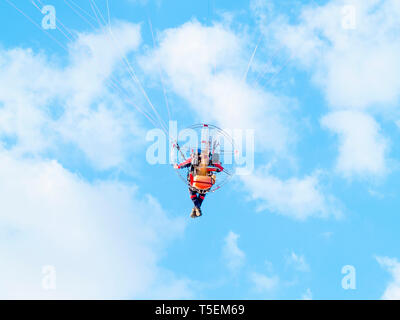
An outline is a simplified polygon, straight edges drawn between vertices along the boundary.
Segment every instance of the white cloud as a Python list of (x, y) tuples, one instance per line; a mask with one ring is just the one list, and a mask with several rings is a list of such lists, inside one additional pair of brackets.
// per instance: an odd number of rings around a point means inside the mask
[(317, 174), (308, 176), (301, 179), (295, 178), (291, 178), (286, 180), (282, 180), (270, 174), (267, 168), (260, 169), (252, 175), (243, 177), (242, 181), (249, 191), (252, 199), (261, 201), (258, 210), (267, 210), (300, 220), (304, 220), (310, 217), (327, 217), (331, 215), (336, 216), (341, 216), (340, 210), (337, 207), (336, 200), (331, 196), (324, 193), (321, 189)]
[(254, 286), (256, 291), (263, 293), (265, 292), (269, 292), (277, 287), (279, 283), (279, 277), (275, 275), (270, 277), (260, 273), (254, 272), (250, 274), (250, 279)]
[(376, 257), (379, 264), (390, 273), (393, 279), (387, 286), (381, 298), (387, 300), (400, 300), (400, 263), (395, 258), (383, 257)]
[[(279, 44), (283, 46), (288, 50), (291, 57), (313, 72), (313, 80), (324, 92), (327, 100), (333, 107), (364, 108), (370, 107), (376, 104), (393, 106), (398, 102), (400, 94), (400, 79), (398, 75), (400, 71), (400, 45), (398, 41), (398, 21), (400, 17), (400, 3), (396, 0), (386, 0), (382, 1), (374, 0), (333, 0), (322, 6), (312, 6), (302, 9), (299, 24), (289, 24), (280, 18), (277, 23), (270, 25), (266, 32), (271, 32)], [(342, 27), (349, 13), (344, 10), (344, 6), (355, 6), (355, 29), (346, 29)]]
[[(129, 105), (130, 111), (123, 106), (121, 97), (112, 94), (106, 84), (112, 74), (119, 71), (122, 56), (137, 49), (141, 41), (140, 29), (137, 25), (125, 23), (116, 23), (112, 29), (120, 46), (115, 45), (107, 30), (100, 30), (93, 33), (77, 34), (77, 40), (69, 44), (67, 66), (61, 66), (43, 54), (33, 52), (29, 49), (20, 49), (0, 50), (0, 104), (0, 138), (5, 139), (11, 137), (18, 142), (12, 146), (13, 153), (22, 154), (39, 154), (57, 149), (64, 144), (72, 144), (82, 151), (97, 169), (104, 169), (120, 166), (127, 158), (127, 150), (132, 150), (134, 144), (138, 144), (138, 138), (142, 130), (135, 116), (134, 108)], [(127, 75), (119, 77), (122, 82)]]
[[(70, 157), (75, 159), (76, 153), (83, 152), (94, 170), (124, 167), (135, 146), (139, 146), (138, 139), (142, 132), (131, 106), (124, 106), (122, 99), (107, 89), (106, 82), (112, 74), (120, 72), (120, 57), (136, 49), (140, 43), (140, 28), (136, 25), (118, 22), (112, 29), (121, 47), (116, 46), (105, 30), (77, 35), (77, 40), (69, 45), (68, 57), (63, 66), (43, 54), (20, 48), (0, 51), (0, 191), (2, 195), (2, 207), (0, 213), (0, 298), (193, 298), (192, 282), (161, 267), (160, 260), (168, 244), (184, 232), (183, 220), (170, 218), (152, 195), (141, 195), (136, 186), (115, 181), (88, 182), (62, 167), (58, 161), (42, 159)], [(46, 291), (41, 287), (42, 269), (46, 264), (56, 267), (56, 291)], [(117, 78), (124, 83), (126, 74)]]
[[(302, 8), (298, 22), (292, 23), (284, 16), (275, 17), (273, 22), (265, 17), (268, 11), (258, 6), (256, 12), (262, 18), (261, 27), (268, 39), (275, 39), (274, 45), (285, 49), (292, 62), (297, 62), (300, 67), (310, 72), (312, 80), (322, 91), (330, 107), (335, 110), (351, 111), (355, 113), (342, 113), (327, 116), (323, 120), (328, 128), (338, 133), (341, 137), (337, 167), (340, 173), (349, 179), (353, 176), (380, 176), (388, 170), (385, 156), (386, 144), (378, 133), (379, 124), (366, 112), (383, 113), (389, 117), (398, 106), (400, 95), (400, 58), (400, 43), (398, 39), (398, 22), (400, 18), (400, 3), (396, 0), (332, 0), (323, 5), (312, 5)], [(345, 23), (354, 19), (354, 28), (344, 28)], [(355, 17), (351, 16), (352, 12), (344, 8), (354, 8)]]
[[(2, 209), (0, 215), (1, 238), (0, 243), (0, 275), (1, 288), (0, 293), (1, 298), (127, 298), (160, 297), (168, 291), (168, 297), (192, 297), (193, 293), (190, 288), (190, 281), (178, 278), (170, 272), (159, 267), (159, 258), (168, 242), (183, 233), (184, 225), (183, 220), (170, 219), (155, 199), (148, 195), (140, 198), (136, 187), (114, 182), (87, 183), (63, 168), (56, 161), (18, 160), (3, 152), (0, 156), (0, 191), (2, 195)], [(53, 291), (46, 291), (41, 288), (42, 276), (41, 272), (44, 265), (54, 265), (57, 273), (57, 289)]]
[(287, 257), (287, 264), (292, 266), (298, 271), (305, 272), (309, 272), (310, 270), (310, 268), (303, 255), (298, 255), (294, 252), (290, 252), (292, 253)]
[(384, 175), (387, 169), (385, 155), (388, 149), (387, 141), (383, 138), (380, 132), (380, 128), (376, 121), (370, 116), (362, 112), (354, 111), (340, 111), (331, 113), (323, 117), (321, 121), (322, 125), (335, 133), (339, 135), (339, 155), (337, 161), (336, 167), (339, 172), (346, 177), (357, 176), (379, 176)]
[(255, 83), (246, 83), (243, 78), (252, 49), (248, 49), (248, 38), (244, 35), (234, 31), (221, 24), (216, 24), (212, 26), (204, 26), (196, 21), (191, 21), (177, 28), (165, 30), (161, 35), (159, 47), (149, 53), (141, 62), (145, 69), (158, 75), (159, 67), (165, 73), (170, 89), (190, 103), (189, 107), (202, 122), (211, 122), (225, 128), (256, 129), (256, 140), (260, 149), (280, 153), (285, 153), (289, 144), (294, 141), (295, 133), (290, 124), (289, 104), (293, 102), (284, 97), (278, 97), (260, 87)]
[(243, 266), (245, 258), (245, 253), (238, 247), (238, 243), (239, 235), (235, 233), (232, 231), (230, 231), (224, 240), (223, 256), (229, 269), (233, 272), (237, 271)]

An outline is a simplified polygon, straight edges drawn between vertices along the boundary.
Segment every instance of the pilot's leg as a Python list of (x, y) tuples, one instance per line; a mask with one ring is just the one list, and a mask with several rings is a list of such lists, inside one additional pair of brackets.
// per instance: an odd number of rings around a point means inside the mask
[(205, 199), (206, 194), (199, 194), (198, 196), (197, 207), (200, 208), (204, 199)]
[(195, 208), (195, 212), (197, 217), (200, 217), (202, 214), (202, 212), (200, 208), (205, 197), (205, 194), (199, 194), (197, 198), (197, 206)]
[(194, 191), (190, 189), (189, 188), (190, 197), (196, 207), (197, 205), (198, 199), (197, 194), (198, 193)]
[(194, 190), (189, 189), (190, 197), (194, 204), (194, 206), (191, 212), (190, 217), (195, 218), (196, 216), (196, 209), (198, 200), (197, 196), (197, 192), (193, 191)]

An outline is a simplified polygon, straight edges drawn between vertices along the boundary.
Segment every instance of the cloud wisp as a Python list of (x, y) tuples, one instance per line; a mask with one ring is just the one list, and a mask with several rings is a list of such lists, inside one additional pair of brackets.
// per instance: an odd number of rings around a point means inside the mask
[(224, 240), (223, 255), (228, 268), (231, 272), (235, 273), (239, 271), (241, 267), (243, 267), (245, 260), (245, 253), (239, 248), (238, 244), (238, 240), (240, 236), (232, 231), (230, 231)]
[(385, 257), (375, 257), (380, 266), (386, 270), (391, 274), (392, 278), (391, 282), (389, 282), (381, 298), (385, 300), (400, 300), (400, 264), (397, 259), (393, 258)]

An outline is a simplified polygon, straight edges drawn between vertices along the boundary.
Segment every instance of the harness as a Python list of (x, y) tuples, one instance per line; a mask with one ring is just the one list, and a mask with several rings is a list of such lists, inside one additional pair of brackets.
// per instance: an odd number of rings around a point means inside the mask
[[(193, 161), (188, 172), (188, 176), (187, 177), (190, 190), (196, 192), (200, 194), (206, 194), (211, 188), (215, 182), (212, 177), (212, 172), (217, 170), (213, 170), (207, 167), (203, 168), (198, 168), (198, 158), (196, 162), (195, 156)], [(201, 170), (205, 170), (205, 172), (198, 172)], [(211, 163), (210, 159), (208, 165), (210, 165)]]

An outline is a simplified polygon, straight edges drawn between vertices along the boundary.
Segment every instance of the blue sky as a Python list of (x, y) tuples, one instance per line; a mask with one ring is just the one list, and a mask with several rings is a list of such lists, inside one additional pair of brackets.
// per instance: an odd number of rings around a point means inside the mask
[[(44, 16), (31, 1), (0, 2), (0, 130), (0, 187), (1, 193), (0, 232), (0, 298), (146, 298), (247, 299), (400, 299), (400, 260), (398, 226), (399, 147), (400, 45), (397, 40), (399, 33), (400, 5), (397, 0), (265, 1), (166, 1), (126, 0), (110, 1), (111, 30), (95, 19), (92, 2), (108, 20), (106, 1), (72, 1), (34, 1), (39, 8), (51, 4), (56, 10), (57, 29), (44, 31), (41, 26)], [(145, 152), (151, 144), (145, 137), (155, 127), (136, 108), (152, 109), (124, 62), (126, 58), (162, 119), (169, 122), (163, 91), (165, 87), (172, 119), (176, 120), (180, 129), (203, 122), (230, 129), (254, 130), (254, 170), (246, 175), (236, 175), (228, 185), (207, 197), (203, 206), (204, 217), (195, 220), (188, 218), (192, 207), (186, 187), (168, 164), (148, 164)], [(344, 289), (342, 267), (354, 266), (355, 288)], [(46, 266), (53, 268), (57, 286), (49, 288), (42, 284), (48, 277)]]

